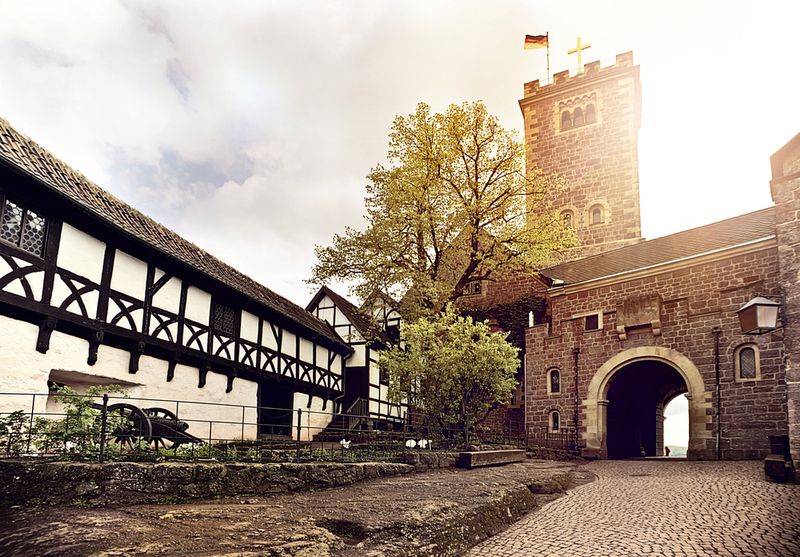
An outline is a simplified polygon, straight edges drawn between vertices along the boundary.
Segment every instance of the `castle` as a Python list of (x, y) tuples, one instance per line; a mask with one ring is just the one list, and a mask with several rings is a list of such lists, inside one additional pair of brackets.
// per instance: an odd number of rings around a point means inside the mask
[[(555, 73), (552, 84), (526, 83), (520, 105), (524, 121), (528, 168), (565, 175), (567, 187), (556, 205), (562, 220), (574, 228), (582, 246), (563, 263), (527, 276), (487, 282), (461, 299), (464, 306), (491, 316), (492, 309), (538, 298), (538, 305), (529, 307), (539, 320), (511, 331), (524, 349), (524, 371), (520, 376), (521, 387), (505, 418), (530, 432), (563, 433), (575, 437), (584, 456), (604, 458), (663, 455), (664, 407), (678, 395), (685, 394), (689, 402), (689, 459), (762, 458), (770, 452), (768, 436), (790, 433), (795, 461), (800, 457), (800, 369), (798, 309), (800, 302), (797, 255), (800, 238), (800, 134), (772, 157), (772, 194), (776, 206), (646, 242), (641, 236), (637, 152), (641, 99), (639, 71), (630, 52), (618, 55), (613, 66), (602, 68), (599, 62), (588, 63), (579, 74)], [(782, 322), (770, 334), (743, 334), (736, 311), (757, 295), (782, 303)]]

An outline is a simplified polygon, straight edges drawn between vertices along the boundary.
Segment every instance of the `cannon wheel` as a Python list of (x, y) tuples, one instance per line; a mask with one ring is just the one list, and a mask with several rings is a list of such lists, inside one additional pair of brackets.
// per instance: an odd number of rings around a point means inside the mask
[[(149, 418), (160, 418), (178, 421), (177, 415), (167, 409), (159, 407), (144, 408), (143, 411)], [(156, 436), (151, 436), (151, 442), (147, 445), (155, 450), (159, 449), (159, 444), (165, 449), (175, 449), (181, 444), (169, 439), (165, 440), (164, 438)], [(169, 446), (167, 445), (167, 441), (169, 441)]]
[(152, 425), (147, 415), (140, 409), (133, 405), (125, 403), (118, 403), (107, 406), (107, 432), (108, 438), (120, 446), (133, 450), (149, 446), (152, 436)]

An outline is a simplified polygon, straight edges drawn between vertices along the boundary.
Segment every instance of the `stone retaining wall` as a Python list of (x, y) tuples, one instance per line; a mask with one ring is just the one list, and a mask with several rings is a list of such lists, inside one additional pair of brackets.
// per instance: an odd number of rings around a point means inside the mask
[(179, 500), (243, 495), (247, 494), (258, 495), (334, 487), (374, 478), (454, 466), (458, 453), (408, 453), (406, 463), (373, 462), (348, 464), (334, 463), (271, 463), (267, 464), (247, 463), (187, 463), (183, 462), (141, 463), (118, 462), (105, 464), (70, 462), (0, 461), (0, 501), (4, 504), (83, 504), (102, 505), (127, 503), (172, 502)]

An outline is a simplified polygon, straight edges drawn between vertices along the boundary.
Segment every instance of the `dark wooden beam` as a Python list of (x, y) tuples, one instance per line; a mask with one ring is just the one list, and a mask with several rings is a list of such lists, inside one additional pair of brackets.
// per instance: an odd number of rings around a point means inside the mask
[(130, 354), (129, 366), (128, 373), (134, 374), (138, 371), (139, 367), (139, 363), (140, 357), (144, 354), (146, 346), (146, 342), (140, 341), (136, 343), (136, 344)]
[(93, 337), (89, 340), (89, 344), (87, 360), (87, 364), (91, 366), (95, 365), (97, 361), (98, 357), (98, 352), (99, 346), (103, 343), (104, 337), (104, 332), (100, 330), (94, 333)]
[(41, 353), (48, 353), (50, 343), (50, 339), (52, 332), (56, 327), (58, 323), (58, 320), (52, 317), (47, 317), (40, 322), (38, 335), (37, 339), (36, 350)]

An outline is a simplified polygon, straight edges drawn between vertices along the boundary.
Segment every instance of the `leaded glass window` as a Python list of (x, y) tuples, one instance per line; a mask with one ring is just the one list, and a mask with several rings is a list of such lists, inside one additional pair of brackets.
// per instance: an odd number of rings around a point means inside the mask
[(550, 416), (550, 422), (551, 432), (560, 432), (560, 413), (557, 411), (553, 411)]
[(756, 355), (755, 350), (751, 347), (745, 347), (739, 350), (739, 374), (741, 379), (755, 379), (757, 376), (756, 361)]
[(233, 308), (220, 304), (216, 304), (214, 312), (213, 324), (215, 332), (232, 336), (235, 334), (235, 313)]
[(560, 371), (555, 369), (550, 371), (550, 393), (560, 393)]
[(11, 201), (5, 200), (2, 210), (2, 221), (0, 225), (0, 239), (39, 257), (43, 256), (46, 225), (46, 221), (42, 216)]

